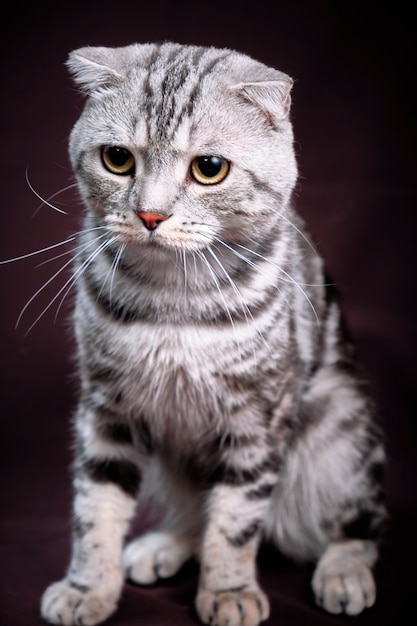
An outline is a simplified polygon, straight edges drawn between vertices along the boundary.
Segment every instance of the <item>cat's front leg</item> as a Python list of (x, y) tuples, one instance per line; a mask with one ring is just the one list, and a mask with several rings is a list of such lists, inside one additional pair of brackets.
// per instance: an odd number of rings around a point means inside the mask
[[(67, 575), (63, 580), (53, 584), (46, 590), (42, 598), (41, 609), (42, 616), (50, 623), (68, 626), (83, 624), (85, 626), (93, 625), (101, 622), (114, 612), (121, 592), (123, 577), (121, 563), (122, 543), (135, 508), (135, 500), (122, 488), (120, 477), (134, 472), (133, 468), (120, 461), (100, 461), (91, 459), (88, 469), (85, 474), (77, 479), (73, 533), (72, 559)], [(95, 474), (94, 479), (87, 474)]]
[(266, 596), (259, 587), (256, 577), (256, 558), (263, 521), (269, 501), (270, 483), (265, 482), (257, 486), (243, 486), (219, 484), (214, 488), (210, 496), (207, 510), (209, 518), (202, 542), (200, 558), (201, 562), (200, 582), (196, 602), (197, 611), (203, 623), (215, 626), (255, 626), (269, 617), (269, 604)]
[(89, 451), (85, 446), (76, 463), (72, 556), (66, 578), (49, 586), (42, 597), (41, 612), (44, 619), (50, 623), (68, 626), (79, 625), (88, 626), (100, 623), (112, 614), (117, 606), (123, 583), (122, 560), (122, 544), (135, 509), (136, 495), (140, 480), (140, 471), (134, 462), (129, 459), (129, 444), (107, 442), (108, 445), (102, 445), (100, 455), (96, 445)]

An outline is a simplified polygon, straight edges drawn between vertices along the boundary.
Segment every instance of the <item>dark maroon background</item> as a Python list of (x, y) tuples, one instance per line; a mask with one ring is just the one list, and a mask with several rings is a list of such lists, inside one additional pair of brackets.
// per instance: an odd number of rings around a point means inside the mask
[[(26, 167), (32, 186), (46, 198), (73, 182), (67, 158), (67, 137), (82, 105), (63, 64), (70, 49), (85, 45), (117, 45), (166, 39), (236, 48), (291, 74), (296, 80), (293, 96), (293, 112), (301, 176), (295, 199), (340, 291), (348, 325), (357, 342), (361, 360), (368, 367), (386, 436), (389, 456), (386, 485), (391, 512), (391, 524), (377, 572), (379, 595), (375, 607), (356, 619), (331, 617), (314, 607), (309, 589), (311, 566), (296, 567), (268, 548), (261, 551), (259, 575), (272, 603), (271, 625), (401, 624), (409, 622), (405, 612), (414, 610), (417, 533), (416, 488), (417, 473), (416, 418), (416, 220), (415, 153), (416, 137), (414, 85), (415, 79), (414, 36), (411, 13), (399, 1), (391, 4), (363, 2), (234, 2), (90, 1), (13, 4), (2, 18), (1, 57), (1, 196), (0, 259), (7, 259), (57, 242), (75, 230), (80, 209), (75, 190), (67, 190), (53, 200), (70, 215), (61, 215), (40, 204), (25, 182)], [(54, 252), (0, 267), (1, 297), (1, 481), (0, 624), (6, 626), (39, 626), (38, 602), (45, 585), (63, 575), (69, 554), (70, 483), (69, 418), (75, 402), (76, 385), (71, 376), (72, 335), (67, 322), (71, 298), (67, 298), (55, 322), (54, 318), (61, 296), (26, 336), (26, 332), (70, 276), (65, 270), (29, 306), (16, 330), (15, 322), (26, 301), (66, 262), (67, 256), (37, 268), (38, 263), (64, 251), (60, 247)], [(192, 608), (198, 569), (191, 563), (173, 580), (144, 589), (127, 585), (117, 614), (108, 621), (108, 625), (186, 626), (198, 623)]]

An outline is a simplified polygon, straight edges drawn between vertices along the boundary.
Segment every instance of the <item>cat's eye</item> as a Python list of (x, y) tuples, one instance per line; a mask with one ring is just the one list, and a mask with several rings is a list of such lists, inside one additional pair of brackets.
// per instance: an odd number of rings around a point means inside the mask
[(230, 169), (230, 165), (228, 161), (222, 157), (216, 156), (199, 156), (192, 161), (190, 171), (193, 178), (198, 182), (205, 185), (209, 185), (218, 183), (225, 179)]
[(133, 172), (135, 165), (135, 160), (130, 151), (125, 148), (117, 146), (108, 146), (103, 148), (102, 149), (102, 161), (106, 169), (115, 174), (122, 175), (127, 175)]

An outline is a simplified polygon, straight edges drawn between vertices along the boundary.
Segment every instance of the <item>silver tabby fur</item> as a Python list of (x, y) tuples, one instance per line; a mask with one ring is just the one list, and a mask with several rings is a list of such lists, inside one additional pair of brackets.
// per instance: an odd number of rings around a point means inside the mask
[[(116, 608), (125, 578), (143, 585), (174, 574), (193, 555), (201, 562), (196, 608), (202, 623), (220, 626), (255, 626), (269, 617), (269, 601), (257, 583), (255, 560), (261, 539), (272, 540), (285, 555), (318, 563), (311, 583), (317, 603), (330, 613), (356, 614), (374, 603), (376, 592), (372, 569), (378, 554), (377, 541), (385, 515), (380, 482), (384, 453), (364, 383), (345, 337), (333, 291), (326, 286), (321, 260), (308, 243), (290, 199), (298, 176), (289, 114), (291, 78), (236, 51), (164, 43), (113, 48), (84, 48), (71, 53), (68, 65), (78, 86), (87, 94), (86, 106), (70, 137), (70, 157), (86, 209), (83, 228), (74, 257), (77, 292), (74, 320), (78, 349), (81, 395), (75, 425), (73, 552), (66, 578), (48, 587), (42, 599), (42, 615), (49, 623), (86, 626), (104, 621)], [(123, 546), (140, 497), (151, 501), (161, 510), (161, 526)], [(230, 169), (223, 180), (206, 185), (193, 178), (189, 165), (199, 156), (221, 156)], [(127, 175), (107, 170), (103, 161), (103, 147), (124, 147), (135, 160)]]

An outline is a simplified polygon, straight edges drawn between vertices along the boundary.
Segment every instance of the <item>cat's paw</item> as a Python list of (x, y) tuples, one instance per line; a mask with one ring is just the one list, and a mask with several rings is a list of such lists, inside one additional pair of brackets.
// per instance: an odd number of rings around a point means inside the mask
[(256, 626), (268, 618), (270, 613), (268, 600), (265, 594), (258, 588), (251, 589), (245, 588), (241, 590), (231, 590), (214, 592), (206, 590), (200, 590), (196, 599), (196, 608), (199, 616), (203, 623), (213, 626)]
[(44, 593), (41, 602), (41, 613), (43, 618), (48, 622), (52, 624), (66, 626), (93, 626), (102, 622), (114, 612), (117, 606), (117, 598), (109, 594), (102, 594), (98, 593), (93, 590), (84, 589), (72, 586), (66, 579), (49, 586)]
[(184, 563), (193, 555), (194, 545), (191, 538), (164, 532), (151, 532), (129, 543), (124, 550), (122, 563), (126, 578), (138, 584), (151, 584), (160, 578), (167, 578), (175, 575)]
[(349, 615), (356, 615), (374, 604), (376, 597), (376, 588), (373, 576), (368, 566), (358, 559), (347, 559), (341, 562), (328, 563), (324, 562), (319, 564), (313, 576), (312, 585), (315, 596), (316, 603), (330, 613), (334, 614), (345, 613)]

